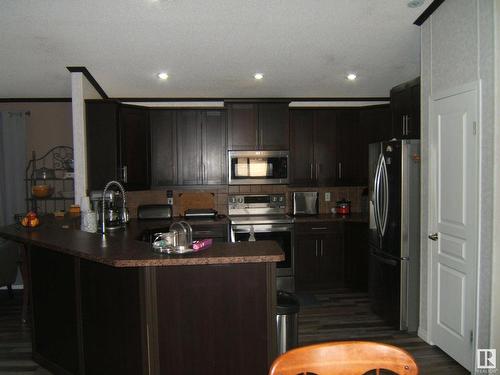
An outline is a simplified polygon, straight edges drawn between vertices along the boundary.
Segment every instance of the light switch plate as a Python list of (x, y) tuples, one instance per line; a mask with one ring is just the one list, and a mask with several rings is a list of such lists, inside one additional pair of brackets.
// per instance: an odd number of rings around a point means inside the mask
[(325, 192), (325, 201), (328, 202), (331, 200), (331, 196), (330, 192)]

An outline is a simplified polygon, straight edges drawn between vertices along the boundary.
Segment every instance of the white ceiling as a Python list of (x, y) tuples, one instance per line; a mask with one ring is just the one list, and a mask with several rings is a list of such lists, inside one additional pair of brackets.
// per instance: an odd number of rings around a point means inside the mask
[[(420, 71), (420, 30), (413, 22), (429, 4), (429, 0), (421, 8), (408, 8), (406, 0), (125, 0), (0, 0), (0, 98), (67, 97), (71, 96), (69, 66), (86, 66), (109, 97), (386, 97), (392, 86), (418, 76)], [(360, 77), (354, 82), (347, 81), (344, 76), (353, 70)], [(170, 76), (167, 81), (159, 81), (155, 74), (165, 70)], [(254, 72), (261, 72), (265, 75), (262, 81), (253, 80)]]

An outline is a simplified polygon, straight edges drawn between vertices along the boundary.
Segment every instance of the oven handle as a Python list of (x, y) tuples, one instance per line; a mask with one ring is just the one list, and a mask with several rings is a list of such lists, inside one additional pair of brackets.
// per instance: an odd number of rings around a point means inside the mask
[[(293, 229), (293, 227), (287, 226), (276, 226), (268, 227), (260, 229), (259, 226), (255, 225), (249, 225), (244, 228), (240, 228), (233, 226), (231, 229), (233, 233), (248, 233), (252, 232), (256, 233), (275, 232), (291, 232)], [(251, 228), (249, 227), (253, 227), (253, 231)]]

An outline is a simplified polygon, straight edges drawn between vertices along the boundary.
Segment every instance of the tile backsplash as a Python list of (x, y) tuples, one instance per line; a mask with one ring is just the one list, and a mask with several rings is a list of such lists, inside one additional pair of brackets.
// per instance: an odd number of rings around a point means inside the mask
[[(362, 194), (366, 187), (355, 186), (353, 187), (332, 187), (306, 188), (292, 187), (285, 185), (235, 185), (211, 187), (204, 186), (197, 189), (193, 188), (185, 189), (181, 187), (172, 187), (174, 201), (173, 212), (176, 217), (183, 214), (176, 203), (179, 201), (179, 194), (187, 191), (191, 192), (196, 191), (214, 193), (216, 206), (214, 208), (221, 214), (227, 215), (227, 203), (228, 195), (237, 194), (256, 194), (283, 193), (287, 195), (287, 212), (292, 212), (292, 206), (291, 199), (293, 191), (318, 191), (320, 196), (319, 209), (320, 213), (331, 213), (331, 208), (335, 207), (337, 201), (345, 198), (351, 201), (351, 212), (365, 212), (367, 209), (366, 205), (367, 200), (362, 198)], [(133, 191), (127, 192), (127, 199), (130, 217), (135, 218), (137, 215), (137, 207), (142, 204), (166, 204), (167, 198), (166, 192), (167, 188), (160, 190)], [(330, 193), (330, 201), (326, 203), (325, 198), (326, 191)]]

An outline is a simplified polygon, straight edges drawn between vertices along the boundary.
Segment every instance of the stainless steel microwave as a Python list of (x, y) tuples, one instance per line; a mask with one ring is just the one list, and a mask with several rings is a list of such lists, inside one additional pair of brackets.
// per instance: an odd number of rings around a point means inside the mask
[(251, 184), (289, 184), (289, 173), (288, 169), (289, 155), (289, 151), (229, 151), (228, 158), (229, 173), (228, 174), (228, 181), (230, 185)]

